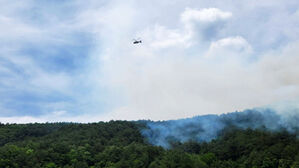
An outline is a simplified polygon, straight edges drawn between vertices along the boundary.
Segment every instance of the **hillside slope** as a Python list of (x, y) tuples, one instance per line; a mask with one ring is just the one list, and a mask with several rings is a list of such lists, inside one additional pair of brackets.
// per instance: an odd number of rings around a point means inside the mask
[(30, 168), (35, 167), (44, 167), (48, 168), (63, 167), (74, 167), (78, 168), (91, 167), (101, 167), (138, 168), (147, 167), (154, 168), (158, 167), (165, 168), (225, 168), (236, 167), (249, 168), (254, 167), (273, 168), (277, 167), (284, 168), (290, 167), (295, 168), (299, 168), (299, 141), (295, 134), (282, 129), (278, 131), (270, 131), (266, 129), (256, 128), (249, 128), (245, 129), (231, 125), (227, 126), (219, 132), (215, 138), (210, 141), (198, 141), (190, 140), (182, 142), (176, 139), (167, 138), (168, 148), (164, 148), (152, 145), (148, 138), (142, 136), (142, 132), (146, 129), (148, 121), (131, 122), (125, 121), (111, 121), (106, 123), (102, 122), (86, 124), (72, 123), (18, 124), (0, 124), (0, 167), (26, 167)]

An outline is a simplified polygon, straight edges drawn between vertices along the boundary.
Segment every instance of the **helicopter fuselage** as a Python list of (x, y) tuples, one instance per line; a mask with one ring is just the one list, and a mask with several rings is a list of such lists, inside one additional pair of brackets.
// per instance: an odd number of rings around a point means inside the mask
[(132, 43), (135, 44), (142, 43), (142, 41), (141, 40), (137, 41), (137, 40)]

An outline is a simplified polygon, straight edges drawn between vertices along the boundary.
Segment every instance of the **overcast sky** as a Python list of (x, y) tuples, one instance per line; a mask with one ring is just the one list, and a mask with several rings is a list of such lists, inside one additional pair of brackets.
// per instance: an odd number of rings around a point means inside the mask
[[(183, 118), (206, 114), (218, 114), (257, 107), (262, 107), (283, 102), (295, 102), (299, 101), (299, 0), (242, 0), (238, 1), (226, 0), (213, 1), (209, 0), (118, 0), (39, 0), (0, 0), (0, 122), (42, 122), (67, 121), (88, 122), (115, 119), (129, 120), (144, 119), (161, 120)], [(137, 45), (132, 44), (134, 38), (141, 38), (142, 43)]]

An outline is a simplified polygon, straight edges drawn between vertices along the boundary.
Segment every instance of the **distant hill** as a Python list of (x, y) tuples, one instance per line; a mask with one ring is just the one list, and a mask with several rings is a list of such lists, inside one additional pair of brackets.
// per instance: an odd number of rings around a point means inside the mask
[(254, 167), (259, 168), (299, 168), (299, 150), (298, 129), (295, 116), (290, 118), (281, 116), (270, 110), (249, 110), (242, 112), (238, 112), (220, 115), (209, 115), (179, 120), (155, 122), (149, 121), (114, 121), (84, 124), (76, 123), (12, 124), (0, 124), (0, 168), (24, 167), (33, 168), (37, 167), (54, 168), (62, 167), (67, 168), (73, 167), (78, 168), (92, 167), (97, 168), (141, 168), (145, 167), (154, 168), (248, 168)]

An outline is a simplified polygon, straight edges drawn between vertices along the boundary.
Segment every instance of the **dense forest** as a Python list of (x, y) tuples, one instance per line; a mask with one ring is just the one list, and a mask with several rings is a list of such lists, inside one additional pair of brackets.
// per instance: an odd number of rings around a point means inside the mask
[(299, 141), (294, 133), (292, 134), (285, 130), (275, 131), (269, 131), (262, 129), (251, 129), (253, 128), (241, 129), (233, 126), (227, 127), (221, 131), (218, 137), (208, 142), (189, 141), (183, 142), (169, 139), (170, 148), (163, 148), (159, 146), (152, 145), (141, 133), (146, 126), (146, 121), (133, 122), (125, 121), (111, 121), (109, 122), (103, 122), (84, 124), (75, 123), (13, 124), (0, 124), (0, 167), (5, 168), (24, 167), (33, 168), (37, 167), (52, 168), (61, 167), (68, 168), (72, 167), (79, 168), (91, 167), (98, 168), (141, 168), (145, 167), (154, 168), (235, 168), (273, 168), (277, 167), (282, 168), (299, 168)]

